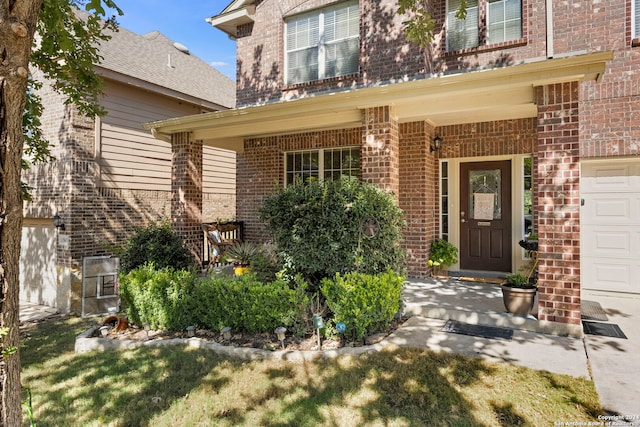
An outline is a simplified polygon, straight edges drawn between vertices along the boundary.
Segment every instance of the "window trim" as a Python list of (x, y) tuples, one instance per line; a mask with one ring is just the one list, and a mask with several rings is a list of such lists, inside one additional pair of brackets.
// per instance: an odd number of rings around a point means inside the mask
[(443, 53), (443, 57), (450, 57), (458, 55), (474, 54), (528, 45), (527, 35), (528, 31), (527, 22), (528, 11), (530, 7), (530, 0), (520, 0), (521, 12), (520, 20), (521, 22), (521, 38), (492, 44), (487, 44), (486, 29), (480, 30), (487, 25), (488, 0), (478, 0), (478, 13), (478, 46), (457, 50), (448, 50), (447, 19), (449, 0), (446, 0), (444, 21), (445, 27)]
[[(357, 149), (359, 156), (359, 161), (361, 161), (361, 146), (357, 145), (346, 145), (348, 146), (343, 146), (308, 149), (283, 151), (283, 176), (284, 188), (292, 184), (287, 178), (288, 173), (287, 166), (287, 155), (294, 154), (312, 153), (317, 152), (318, 154), (318, 181), (323, 183), (325, 170), (324, 163), (324, 153), (327, 151), (343, 151)], [(361, 175), (361, 162), (360, 164), (360, 168), (358, 172), (358, 178), (360, 181)]]
[[(349, 0), (299, 14), (288, 16), (284, 18), (283, 38), (284, 70), (284, 85), (287, 87), (294, 87), (320, 81), (339, 79), (359, 74), (359, 65), (357, 70), (353, 72), (334, 76), (326, 76), (326, 46), (333, 44), (337, 41), (325, 42), (323, 34), (324, 28), (324, 21), (326, 12), (332, 11), (353, 6), (359, 7), (359, 0)], [(319, 27), (320, 31), (318, 43), (318, 74), (317, 78), (298, 82), (289, 81), (289, 62), (288, 35), (288, 25), (290, 20), (311, 15), (319, 15)], [(342, 41), (347, 40), (356, 39), (360, 46), (360, 22), (358, 22), (358, 32), (356, 36), (342, 39)], [(358, 50), (358, 63), (359, 61), (359, 48)]]
[[(640, 0), (630, 0), (630, 24), (631, 42), (631, 46), (636, 47), (640, 46), (640, 23), (637, 21), (640, 21)], [(636, 33), (636, 26), (638, 26), (638, 30)]]

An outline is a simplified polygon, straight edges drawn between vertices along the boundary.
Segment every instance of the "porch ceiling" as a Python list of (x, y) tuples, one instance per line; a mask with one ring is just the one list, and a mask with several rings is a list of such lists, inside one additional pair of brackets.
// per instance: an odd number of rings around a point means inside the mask
[(361, 127), (363, 110), (375, 106), (393, 105), (399, 122), (426, 121), (435, 126), (520, 118), (536, 116), (535, 87), (544, 85), (574, 81), (600, 80), (605, 71), (606, 62), (613, 58), (613, 52), (606, 51), (524, 63), (487, 70), (482, 70), (406, 82), (386, 84), (265, 104), (165, 120), (145, 124), (145, 128), (150, 130), (157, 139), (169, 140), (172, 133), (191, 131), (195, 140), (202, 140), (204, 145), (242, 151), (244, 138), (302, 132), (312, 130), (357, 127)]

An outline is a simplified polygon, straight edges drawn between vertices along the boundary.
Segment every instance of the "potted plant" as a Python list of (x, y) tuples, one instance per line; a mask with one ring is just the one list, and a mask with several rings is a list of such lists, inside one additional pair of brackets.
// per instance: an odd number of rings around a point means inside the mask
[(248, 242), (236, 242), (227, 249), (225, 253), (226, 259), (234, 264), (234, 273), (237, 275), (241, 275), (249, 271), (251, 262), (255, 260), (259, 254), (260, 248), (258, 245)]
[(511, 273), (506, 276), (506, 281), (501, 286), (503, 294), (503, 300), (505, 307), (508, 312), (518, 316), (527, 316), (531, 312), (535, 299), (537, 288), (535, 284), (531, 283), (527, 277), (520, 273)]
[(431, 245), (430, 257), (428, 261), (428, 265), (433, 268), (434, 275), (448, 275), (448, 267), (458, 262), (458, 250), (452, 243), (440, 238), (433, 241)]

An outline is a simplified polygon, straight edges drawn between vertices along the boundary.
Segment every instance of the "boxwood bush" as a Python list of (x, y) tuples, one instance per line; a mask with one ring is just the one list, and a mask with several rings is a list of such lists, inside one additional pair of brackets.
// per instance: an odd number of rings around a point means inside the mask
[(325, 278), (322, 282), (321, 291), (325, 298), (328, 306), (333, 313), (333, 324), (340, 322), (346, 323), (345, 338), (361, 339), (370, 334), (383, 331), (389, 327), (394, 317), (398, 313), (401, 302), (401, 291), (405, 277), (390, 271), (382, 274), (372, 275), (355, 272), (344, 274), (337, 273), (333, 279)]
[(300, 328), (308, 301), (304, 283), (292, 289), (287, 282), (281, 280), (265, 283), (260, 283), (252, 273), (233, 277), (213, 276), (201, 281), (196, 288), (195, 295), (198, 301), (197, 316), (205, 327), (217, 330), (225, 326), (252, 332), (272, 332), (276, 327), (285, 326), (293, 330)]
[(149, 263), (120, 276), (120, 291), (128, 317), (131, 322), (140, 326), (145, 322), (149, 322), (153, 328), (172, 330), (184, 330), (187, 326), (192, 325), (218, 330), (225, 326), (250, 332), (272, 332), (276, 327), (285, 326), (292, 332), (302, 331), (307, 307), (309, 303), (306, 291), (306, 283), (302, 280), (292, 287), (282, 279), (266, 283), (259, 282), (254, 274), (235, 276), (218, 275), (205, 277), (200, 277), (192, 270), (156, 269)]
[(119, 282), (120, 292), (129, 321), (140, 326), (145, 322), (149, 322), (153, 329), (182, 330), (196, 322), (194, 311), (196, 303), (193, 297), (193, 292), (197, 279), (197, 273), (193, 270), (176, 270), (170, 267), (156, 269), (153, 264), (149, 263), (135, 269), (126, 274), (121, 274)]

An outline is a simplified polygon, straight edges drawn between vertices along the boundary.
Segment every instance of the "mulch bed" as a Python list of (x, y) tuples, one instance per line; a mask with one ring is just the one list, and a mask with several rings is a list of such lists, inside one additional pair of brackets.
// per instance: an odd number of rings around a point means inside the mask
[[(224, 345), (271, 350), (278, 350), (283, 349), (275, 334), (261, 333), (233, 332), (230, 340), (225, 340), (221, 332), (198, 328), (195, 332), (195, 337), (208, 341), (213, 341)], [(187, 332), (166, 331), (152, 330), (147, 331), (134, 325), (121, 326), (119, 331), (114, 322), (103, 322), (114, 326), (107, 334), (106, 338), (121, 340), (136, 340), (140, 341), (157, 340), (164, 340), (176, 338), (188, 338)], [(399, 320), (394, 320), (388, 330), (371, 336), (361, 341), (348, 341), (330, 338), (321, 340), (321, 350), (331, 350), (343, 347), (357, 347), (372, 344), (380, 341), (397, 329), (407, 319), (403, 318)], [(310, 351), (318, 349), (317, 335), (305, 337), (298, 337), (287, 334), (284, 342), (284, 350)], [(93, 336), (101, 338), (101, 332), (97, 329)]]

